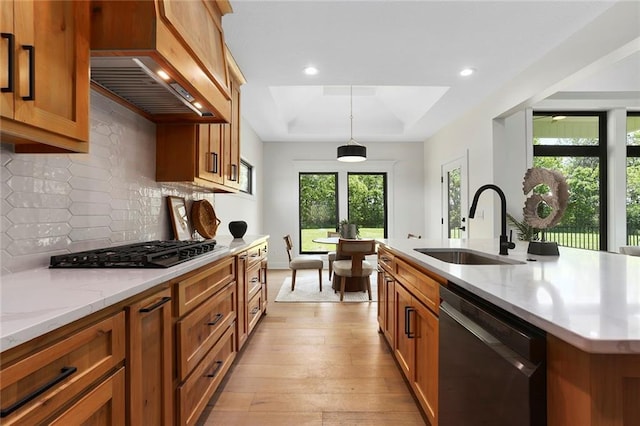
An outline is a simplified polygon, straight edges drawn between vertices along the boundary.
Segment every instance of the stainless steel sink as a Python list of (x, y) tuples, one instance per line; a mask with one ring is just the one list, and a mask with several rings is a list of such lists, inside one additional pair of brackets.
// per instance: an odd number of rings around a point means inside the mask
[(439, 249), (435, 248), (416, 248), (414, 250), (442, 261), (453, 264), (470, 265), (509, 265), (526, 264), (523, 262), (481, 252), (468, 249), (455, 249), (443, 248)]

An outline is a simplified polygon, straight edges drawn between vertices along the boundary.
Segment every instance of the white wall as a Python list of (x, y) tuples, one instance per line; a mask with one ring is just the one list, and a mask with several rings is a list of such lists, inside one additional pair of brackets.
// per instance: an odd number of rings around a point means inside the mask
[[(310, 171), (336, 172), (345, 168), (344, 164), (336, 160), (337, 143), (328, 143), (302, 144), (296, 143), (264, 143), (264, 161), (265, 167), (263, 177), (265, 182), (264, 199), (264, 231), (271, 236), (271, 246), (269, 256), (269, 268), (287, 268), (287, 258), (282, 236), (291, 233), (296, 251), (300, 248), (297, 240), (299, 219), (298, 204), (298, 173), (308, 167)], [(405, 237), (409, 233), (424, 234), (423, 161), (423, 145), (419, 143), (363, 143), (367, 146), (368, 160), (362, 163), (354, 163), (349, 166), (348, 171), (373, 171), (372, 168), (382, 171), (389, 170), (388, 179), (389, 237)]]
[[(28, 269), (47, 266), (51, 255), (106, 247), (142, 241), (170, 239), (172, 235), (166, 201), (168, 195), (185, 197), (188, 209), (194, 199), (207, 199), (214, 204), (216, 214), (222, 221), (218, 234), (228, 233), (227, 226), (229, 220), (244, 219), (249, 223), (248, 233), (262, 234), (261, 213), (261, 197), (262, 179), (258, 179), (256, 196), (209, 194), (201, 193), (182, 185), (155, 183), (155, 125), (147, 120), (92, 90), (90, 117), (90, 152), (86, 154), (14, 154), (12, 145), (2, 144), (0, 149), (2, 188), (2, 226), (0, 234), (1, 248), (1, 273), (4, 275)], [(262, 145), (250, 128), (242, 127), (242, 156), (252, 163), (259, 177), (262, 169)]]
[[(522, 200), (523, 195), (516, 182), (521, 182), (528, 165), (526, 149), (522, 144), (528, 133), (526, 109), (555, 92), (608, 66), (640, 50), (640, 27), (638, 23), (640, 4), (636, 2), (618, 2), (594, 21), (553, 49), (514, 79), (480, 104), (472, 108), (460, 118), (425, 141), (424, 157), (425, 165), (425, 200), (437, 200), (441, 191), (439, 172), (440, 166), (454, 158), (460, 157), (465, 149), (469, 148), (469, 197), (473, 196), (478, 187), (488, 182), (504, 186), (510, 208), (515, 210), (519, 204), (515, 200)], [(469, 220), (470, 238), (488, 238), (498, 235), (497, 196), (486, 193), (481, 196), (478, 211), (484, 213), (484, 218)], [(440, 218), (441, 203), (427, 203), (425, 227), (427, 234), (438, 235), (441, 229)], [(519, 132), (514, 127), (521, 127)]]

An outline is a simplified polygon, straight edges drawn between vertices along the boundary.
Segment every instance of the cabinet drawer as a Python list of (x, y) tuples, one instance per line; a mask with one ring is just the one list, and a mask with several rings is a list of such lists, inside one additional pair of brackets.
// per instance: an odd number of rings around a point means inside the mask
[(397, 258), (395, 260), (397, 270), (396, 273), (396, 278), (414, 292), (416, 298), (417, 298), (437, 314), (439, 311), (439, 282), (401, 259)]
[(125, 358), (125, 313), (121, 312), (115, 315), (75, 333), (52, 345), (37, 351), (18, 362), (2, 369), (0, 377), (2, 412), (2, 423), (7, 425), (19, 422), (25, 424), (36, 424), (49, 416), (111, 370)]
[(104, 426), (125, 424), (125, 369), (123, 367), (110, 377), (105, 380), (94, 389), (50, 422), (49, 424), (62, 426), (74, 424)]
[(261, 281), (260, 277), (261, 273), (261, 263), (257, 263), (249, 267), (247, 271), (247, 296), (249, 300), (254, 296), (256, 292), (260, 291), (261, 287)]
[(203, 270), (201, 270), (177, 283), (176, 288), (176, 302), (177, 316), (181, 316), (188, 312), (224, 287), (229, 283), (235, 281), (235, 264), (233, 256), (229, 258), (219, 261)]
[(177, 332), (178, 356), (177, 362), (179, 379), (184, 380), (189, 373), (206, 354), (228, 327), (232, 325), (236, 317), (235, 310), (235, 283), (229, 283), (225, 288), (186, 316), (176, 324)]
[(259, 320), (261, 316), (263, 309), (263, 295), (262, 291), (258, 291), (248, 303), (248, 308), (247, 312), (249, 325), (249, 334), (251, 332)]
[(184, 383), (178, 388), (179, 422), (180, 425), (192, 425), (196, 423), (200, 415), (233, 362), (236, 352), (234, 327), (229, 327), (212, 349), (196, 367), (194, 371)]
[(390, 252), (382, 247), (378, 247), (378, 264), (389, 273), (395, 273), (394, 269), (395, 261), (395, 256)]

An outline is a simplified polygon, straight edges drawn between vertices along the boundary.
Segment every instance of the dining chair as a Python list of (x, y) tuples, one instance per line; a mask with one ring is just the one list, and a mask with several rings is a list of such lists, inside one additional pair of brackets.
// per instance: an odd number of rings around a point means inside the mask
[(409, 233), (407, 237), (409, 239), (421, 239), (421, 235), (417, 235), (415, 234)]
[(285, 242), (287, 253), (289, 260), (289, 267), (292, 271), (292, 284), (291, 289), (293, 292), (295, 288), (296, 274), (298, 270), (313, 269), (317, 269), (319, 273), (319, 283), (320, 293), (322, 290), (322, 277), (323, 261), (319, 256), (311, 255), (298, 255), (296, 256), (292, 255), (293, 245), (290, 235), (288, 234), (283, 237)]
[[(336, 259), (336, 251), (329, 251), (328, 254), (329, 277), (329, 280), (333, 279), (332, 278), (333, 267), (333, 263)], [(340, 237), (340, 233), (336, 232), (328, 231), (327, 233), (327, 237), (330, 238)]]
[(373, 264), (365, 260), (365, 256), (376, 253), (376, 241), (371, 239), (367, 240), (362, 240), (340, 239), (337, 248), (337, 257), (350, 256), (350, 259), (334, 261), (333, 268), (335, 276), (340, 278), (340, 301), (343, 301), (346, 282), (346, 277), (365, 277), (369, 299), (372, 301), (370, 277), (375, 268)]

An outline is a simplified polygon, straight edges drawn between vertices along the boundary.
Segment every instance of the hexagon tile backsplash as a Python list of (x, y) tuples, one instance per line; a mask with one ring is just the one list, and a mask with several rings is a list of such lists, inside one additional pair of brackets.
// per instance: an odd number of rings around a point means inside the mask
[(90, 154), (14, 154), (11, 145), (0, 145), (2, 194), (1, 258), (1, 274), (4, 275), (28, 269), (47, 266), (51, 255), (135, 242), (171, 238), (171, 231), (165, 197), (172, 194), (189, 200), (206, 198), (214, 204), (213, 194), (203, 194), (178, 185), (166, 185), (155, 182), (155, 124), (95, 92), (91, 92), (91, 105)]

